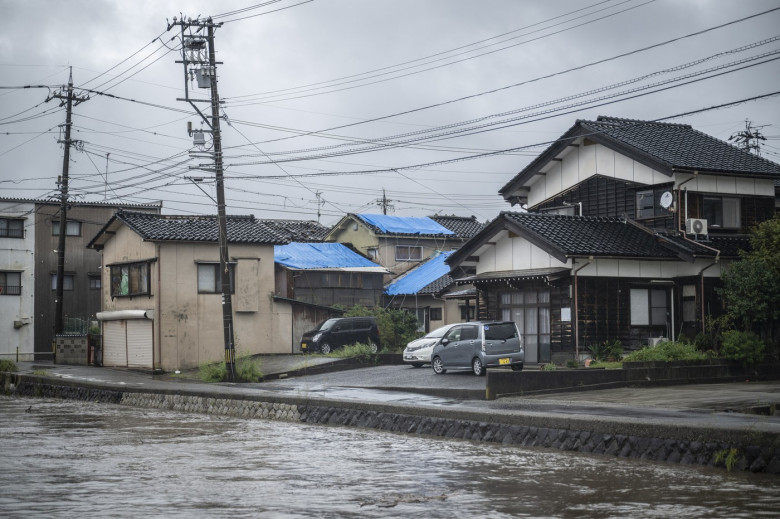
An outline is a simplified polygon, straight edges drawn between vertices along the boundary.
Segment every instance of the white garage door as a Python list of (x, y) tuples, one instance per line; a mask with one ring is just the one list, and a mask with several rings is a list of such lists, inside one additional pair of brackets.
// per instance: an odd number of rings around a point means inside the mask
[(126, 367), (128, 364), (127, 353), (126, 330), (126, 320), (115, 320), (113, 321), (103, 321), (103, 366), (119, 366)]
[(141, 320), (127, 320), (127, 365), (131, 367), (136, 367), (153, 368), (153, 346), (152, 321), (145, 319)]

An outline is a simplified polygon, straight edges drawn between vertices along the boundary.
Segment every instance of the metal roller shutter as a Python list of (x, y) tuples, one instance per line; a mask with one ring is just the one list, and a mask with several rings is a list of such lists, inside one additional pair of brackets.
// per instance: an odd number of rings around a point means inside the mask
[(152, 321), (144, 319), (144, 320), (127, 320), (127, 365), (133, 367), (153, 368), (153, 346)]
[(103, 321), (103, 366), (119, 366), (124, 367), (128, 366), (127, 357), (126, 328), (127, 321), (121, 320), (114, 321)]

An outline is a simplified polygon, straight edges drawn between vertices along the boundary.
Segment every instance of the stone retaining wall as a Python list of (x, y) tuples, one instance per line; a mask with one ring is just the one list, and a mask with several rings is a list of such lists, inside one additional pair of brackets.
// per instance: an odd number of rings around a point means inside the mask
[(644, 426), (634, 429), (619, 424), (591, 423), (559, 416), (544, 418), (495, 414), (483, 415), (483, 419), (471, 419), (470, 413), (456, 410), (415, 408), (405, 413), (386, 405), (362, 403), (314, 401), (303, 398), (278, 398), (241, 395), (234, 398), (172, 392), (119, 391), (34, 376), (0, 373), (0, 386), (6, 394), (25, 396), (71, 399), (167, 410), (324, 425), (358, 427), (398, 433), (531, 447), (538, 447), (664, 462), (725, 467), (727, 460), (732, 469), (780, 474), (780, 446), (776, 437), (766, 437), (759, 434), (728, 436), (709, 433), (705, 442), (702, 431), (693, 434), (668, 428)]

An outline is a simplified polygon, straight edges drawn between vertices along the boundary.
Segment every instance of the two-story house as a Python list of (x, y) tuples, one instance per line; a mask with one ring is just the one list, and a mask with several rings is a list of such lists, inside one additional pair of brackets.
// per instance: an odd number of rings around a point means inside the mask
[(385, 278), (386, 283), (435, 255), (437, 252), (451, 250), (459, 247), (469, 239), (482, 225), (473, 218), (447, 216), (429, 217), (406, 217), (390, 215), (361, 213), (357, 214), (349, 213), (332, 227), (325, 240), (348, 244), (359, 252), (385, 268), (390, 272)]
[[(29, 199), (5, 199), (0, 199), (0, 296), (0, 315), (7, 318), (0, 320), (0, 354), (6, 355), (15, 354), (17, 346), (21, 354), (20, 359), (31, 360), (35, 357), (51, 361), (53, 350), (55, 311), (55, 296), (60, 224), (60, 202)], [(64, 255), (63, 314), (66, 330), (77, 322), (82, 330), (100, 309), (100, 254), (86, 248), (87, 242), (111, 217), (116, 211), (128, 208), (139, 212), (160, 213), (161, 204), (140, 205), (74, 201), (69, 204)]]
[(683, 334), (691, 338), (704, 329), (707, 319), (722, 312), (716, 292), (722, 267), (737, 258), (739, 249), (748, 247), (747, 235), (752, 226), (775, 215), (775, 183), (780, 177), (780, 165), (737, 148), (685, 125), (602, 117), (594, 121), (580, 120), (500, 190), (505, 200), (526, 210), (502, 213), (481, 232), (447, 260), (451, 268), (474, 267), (475, 275), (458, 278), (457, 283), (472, 283), (478, 290), (479, 318), (515, 320), (525, 337), (527, 362), (543, 362), (586, 355), (588, 345), (608, 340), (620, 340), (626, 348), (637, 348), (659, 337), (675, 338)]
[[(222, 275), (219, 268), (218, 226), (216, 216), (153, 215), (131, 212), (118, 212), (93, 238), (89, 245), (102, 253), (102, 311), (97, 316), (102, 324), (103, 342), (102, 363), (106, 366), (125, 366), (170, 371), (195, 367), (224, 359), (221, 295)], [(234, 335), (238, 354), (289, 353), (293, 326), (292, 305), (275, 301), (275, 263), (274, 246), (301, 240), (320, 239), (325, 230), (315, 222), (293, 222), (286, 220), (259, 220), (251, 216), (227, 216), (228, 262), (232, 298)]]

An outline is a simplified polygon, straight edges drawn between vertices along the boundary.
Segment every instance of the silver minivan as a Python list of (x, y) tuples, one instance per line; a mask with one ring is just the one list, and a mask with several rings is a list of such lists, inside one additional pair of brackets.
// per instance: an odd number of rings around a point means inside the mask
[(515, 371), (522, 370), (524, 362), (524, 349), (518, 329), (514, 322), (469, 322), (453, 326), (435, 346), (431, 355), (432, 370), (437, 374), (442, 374), (449, 370), (471, 370), (476, 376), (483, 376), (489, 367), (509, 367)]

